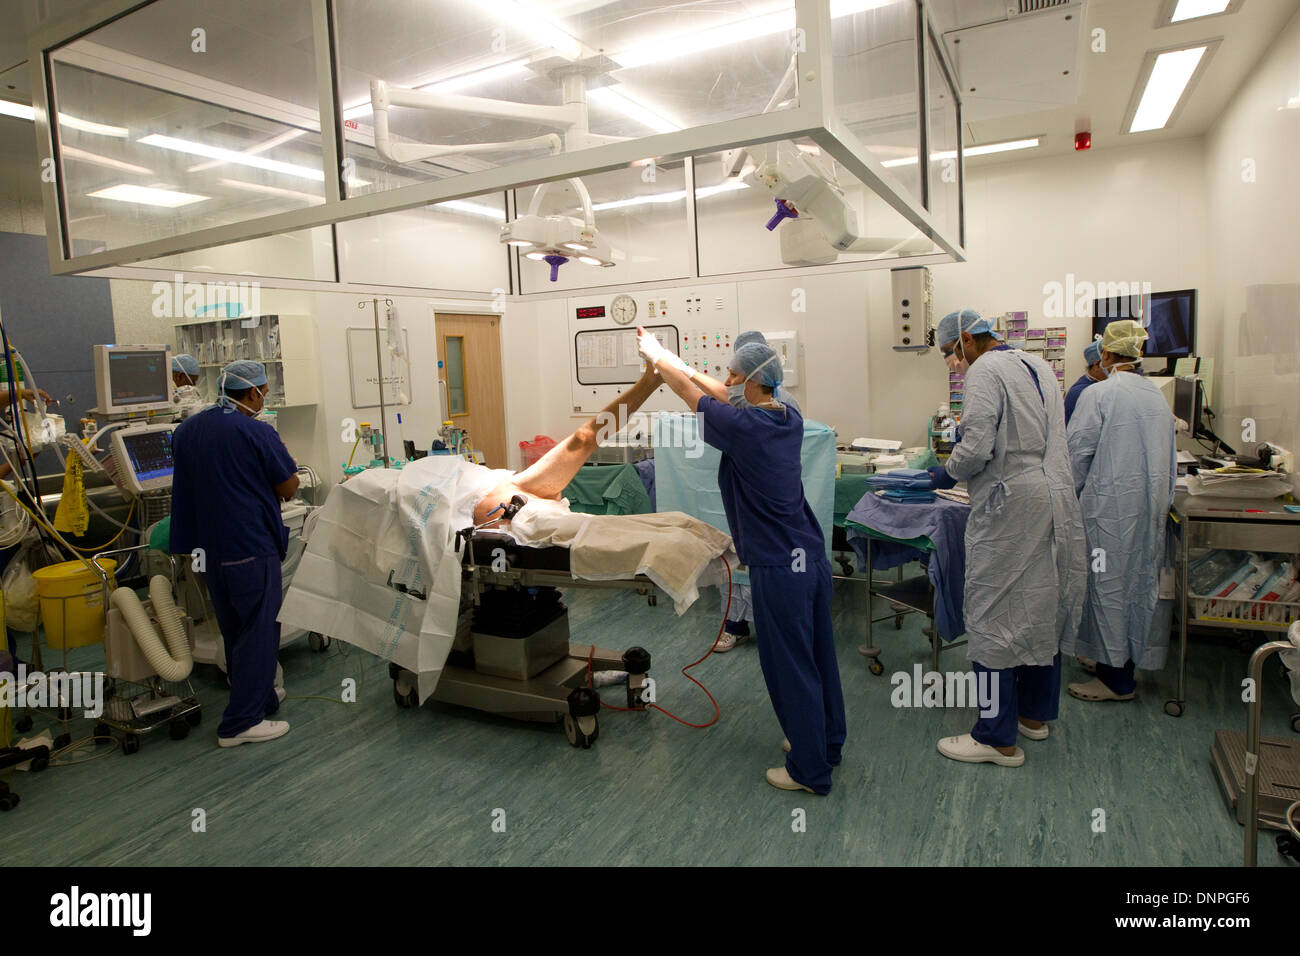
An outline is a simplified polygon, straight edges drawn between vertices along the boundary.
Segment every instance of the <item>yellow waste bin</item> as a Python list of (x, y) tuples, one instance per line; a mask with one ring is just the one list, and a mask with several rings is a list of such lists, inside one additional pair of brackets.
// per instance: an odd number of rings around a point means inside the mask
[[(80, 560), (53, 565), (33, 572), (47, 646), (52, 648), (79, 647), (101, 642), (104, 634), (105, 612), (101, 579), (98, 574)], [(102, 559), (101, 564), (111, 577), (116, 566), (113, 559)], [(114, 585), (110, 579), (110, 592)]]

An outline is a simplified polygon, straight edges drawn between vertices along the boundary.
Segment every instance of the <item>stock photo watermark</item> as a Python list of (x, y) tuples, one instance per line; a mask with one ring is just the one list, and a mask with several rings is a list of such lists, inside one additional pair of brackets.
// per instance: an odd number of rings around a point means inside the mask
[(16, 673), (0, 670), (0, 707), (19, 709), (63, 708), (82, 711), (85, 718), (99, 718), (102, 714), (105, 695), (105, 675), (101, 672), (71, 672), (61, 671), (46, 674), (40, 671), (28, 671), (25, 664), (19, 663)]
[(172, 282), (159, 281), (152, 284), (151, 293), (154, 297), (151, 307), (152, 315), (157, 318), (201, 317), (212, 315), (228, 318), (241, 318), (241, 325), (252, 328), (257, 326), (261, 309), (261, 283), (257, 281), (230, 282), (216, 281), (200, 282), (186, 281), (182, 274), (176, 273)]
[(895, 672), (890, 678), (893, 688), (890, 699), (894, 708), (963, 708), (978, 707), (980, 718), (991, 719), (999, 713), (999, 682), (996, 675), (990, 671), (950, 672), (925, 671), (918, 662), (911, 673), (903, 671)]

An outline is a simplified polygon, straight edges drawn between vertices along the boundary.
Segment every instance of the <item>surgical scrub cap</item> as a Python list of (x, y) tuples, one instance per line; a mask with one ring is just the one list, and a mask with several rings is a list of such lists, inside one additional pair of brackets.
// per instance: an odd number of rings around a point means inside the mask
[(1087, 365), (1090, 366), (1100, 361), (1101, 344), (1100, 340), (1094, 340), (1087, 345), (1084, 351), (1085, 360)]
[(267, 384), (268, 380), (264, 366), (260, 363), (249, 360), (238, 360), (228, 364), (222, 370), (220, 387), (223, 392), (228, 390), (241, 391), (250, 387), (259, 387)]
[(782, 368), (778, 354), (767, 345), (756, 342), (749, 342), (736, 349), (729, 364), (729, 369), (761, 385), (774, 388), (782, 383), (783, 377)]
[(746, 331), (738, 335), (735, 341), (735, 351), (743, 346), (752, 342), (764, 345), (767, 344), (765, 337), (760, 331)]
[(962, 332), (978, 335), (984, 333), (990, 334), (999, 341), (1003, 337), (994, 331), (991, 324), (973, 309), (964, 308), (944, 316), (940, 321), (936, 333), (936, 344), (942, 347), (956, 341)]
[(1140, 358), (1142, 345), (1148, 337), (1148, 333), (1141, 326), (1139, 322), (1131, 319), (1123, 319), (1108, 324), (1104, 330), (1101, 346), (1103, 350), (1118, 355), (1133, 358)]
[(192, 356), (188, 354), (180, 354), (173, 357), (171, 364), (171, 370), (174, 372), (181, 372), (195, 379), (200, 374), (200, 367), (198, 361)]

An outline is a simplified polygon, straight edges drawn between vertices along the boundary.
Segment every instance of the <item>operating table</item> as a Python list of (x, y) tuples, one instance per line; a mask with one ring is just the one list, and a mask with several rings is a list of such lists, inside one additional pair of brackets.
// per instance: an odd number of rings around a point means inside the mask
[[(574, 747), (588, 748), (597, 740), (600, 697), (589, 685), (590, 674), (598, 669), (627, 671), (627, 708), (640, 709), (652, 657), (644, 648), (634, 646), (623, 652), (569, 642), (568, 610), (561, 600), (560, 587), (634, 589), (656, 604), (655, 583), (640, 573), (627, 579), (599, 581), (575, 578), (570, 572), (570, 549), (563, 547), (530, 547), (519, 544), (507, 533), (470, 529), (457, 534), (457, 547), (461, 554), (461, 603), (455, 641), (432, 696), (435, 700), (529, 721), (562, 722), (568, 739)], [(418, 705), (416, 674), (390, 661), (396, 704), (407, 709)]]

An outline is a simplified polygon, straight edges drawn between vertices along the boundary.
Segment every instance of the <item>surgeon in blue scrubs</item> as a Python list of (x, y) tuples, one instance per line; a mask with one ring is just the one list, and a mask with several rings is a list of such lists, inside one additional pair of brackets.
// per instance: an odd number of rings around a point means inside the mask
[(276, 620), (282, 598), (281, 563), (287, 550), (288, 530), (281, 519), (280, 500), (289, 500), (298, 488), (296, 465), (273, 427), (254, 419), (261, 412), (268, 385), (264, 365), (251, 361), (236, 361), (226, 366), (219, 379), (219, 403), (183, 421), (173, 433), (174, 468), (170, 538), (172, 554), (202, 552), (204, 575), (225, 646), (231, 694), (217, 733), (221, 747), (272, 740), (288, 732), (288, 722), (270, 719), (283, 699), (283, 690), (274, 687), (281, 628)]
[(699, 417), (702, 438), (721, 452), (718, 481), (736, 552), (750, 574), (760, 664), (777, 718), (785, 734), (786, 764), (766, 771), (766, 781), (777, 789), (829, 793), (832, 768), (839, 763), (846, 734), (846, 719), (831, 622), (831, 573), (821, 529), (803, 493), (801, 466), (803, 422), (799, 414), (772, 397), (782, 378), (778, 353), (755, 341), (739, 347), (731, 358), (725, 384), (698, 374), (648, 333), (639, 328), (639, 351), (669, 386)]
[[(734, 584), (729, 595), (722, 595), (723, 612), (728, 614), (724, 627), (724, 633), (715, 646), (715, 651), (720, 653), (732, 650), (737, 644), (747, 640), (751, 636), (749, 622), (753, 617), (752, 604), (752, 589), (748, 585)], [(802, 409), (796, 400), (781, 385), (773, 389), (773, 399), (802, 416)], [(739, 333), (735, 340), (735, 351), (752, 342), (767, 345), (766, 338), (761, 331), (751, 330)], [(704, 375), (698, 372), (694, 381), (703, 388)]]
[(1084, 390), (1092, 384), (1106, 380), (1108, 374), (1102, 369), (1101, 358), (1101, 345), (1100, 340), (1094, 340), (1088, 344), (1084, 351), (1085, 360), (1087, 364), (1085, 372), (1070, 388), (1066, 394), (1064, 404), (1065, 420), (1068, 425), (1076, 405)]

